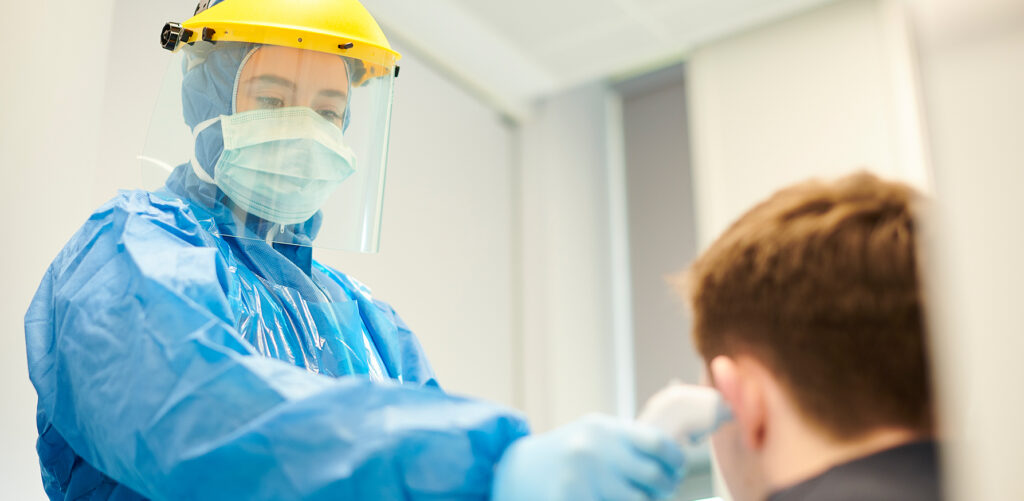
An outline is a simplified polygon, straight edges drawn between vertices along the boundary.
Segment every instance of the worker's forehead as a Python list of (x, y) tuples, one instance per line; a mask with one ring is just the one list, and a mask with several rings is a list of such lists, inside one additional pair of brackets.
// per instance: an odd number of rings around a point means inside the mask
[(324, 80), (347, 80), (347, 67), (343, 59), (339, 56), (320, 52), (277, 46), (261, 46), (248, 58), (242, 72), (249, 75), (264, 73), (271, 73), (287, 75), (299, 75), (307, 79)]

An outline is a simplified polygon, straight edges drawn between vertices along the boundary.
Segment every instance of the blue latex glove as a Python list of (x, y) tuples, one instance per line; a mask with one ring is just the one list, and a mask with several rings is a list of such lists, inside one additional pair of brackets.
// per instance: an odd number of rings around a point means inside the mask
[(520, 439), (507, 450), (496, 468), (492, 501), (631, 500), (659, 499), (670, 496), (682, 479), (684, 460), (683, 451), (661, 431), (649, 425), (625, 421), (601, 415), (591, 415), (553, 431)]

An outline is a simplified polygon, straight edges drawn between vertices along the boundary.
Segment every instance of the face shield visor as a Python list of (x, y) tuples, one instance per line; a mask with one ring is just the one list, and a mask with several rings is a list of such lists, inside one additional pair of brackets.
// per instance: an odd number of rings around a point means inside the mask
[(393, 55), (377, 53), (374, 61), (346, 55), (343, 43), (330, 52), (252, 41), (194, 41), (175, 53), (160, 93), (141, 159), (144, 187), (187, 200), (213, 217), (222, 235), (281, 243), (363, 252), (378, 251), (395, 63)]

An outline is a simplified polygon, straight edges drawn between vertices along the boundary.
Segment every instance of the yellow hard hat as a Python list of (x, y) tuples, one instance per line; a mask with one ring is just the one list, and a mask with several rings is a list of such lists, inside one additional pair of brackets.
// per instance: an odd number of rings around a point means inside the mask
[(191, 44), (201, 40), (208, 42), (229, 41), (268, 44), (337, 54), (384, 67), (392, 67), (402, 56), (393, 50), (377, 22), (358, 0), (221, 0), (202, 0), (197, 7), (195, 16), (180, 24), (169, 21), (161, 32), (161, 46), (174, 52), (184, 44)]

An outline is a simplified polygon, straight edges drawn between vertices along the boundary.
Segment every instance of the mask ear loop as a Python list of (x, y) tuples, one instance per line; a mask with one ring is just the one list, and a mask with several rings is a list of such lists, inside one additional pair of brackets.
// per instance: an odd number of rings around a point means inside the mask
[(201, 181), (211, 184), (215, 184), (215, 180), (202, 168), (198, 160), (195, 152), (196, 148), (195, 146), (199, 134), (212, 125), (223, 118), (223, 116), (218, 116), (197, 124), (193, 131), (193, 144), (191, 160), (190, 162), (192, 167), (193, 172)]

